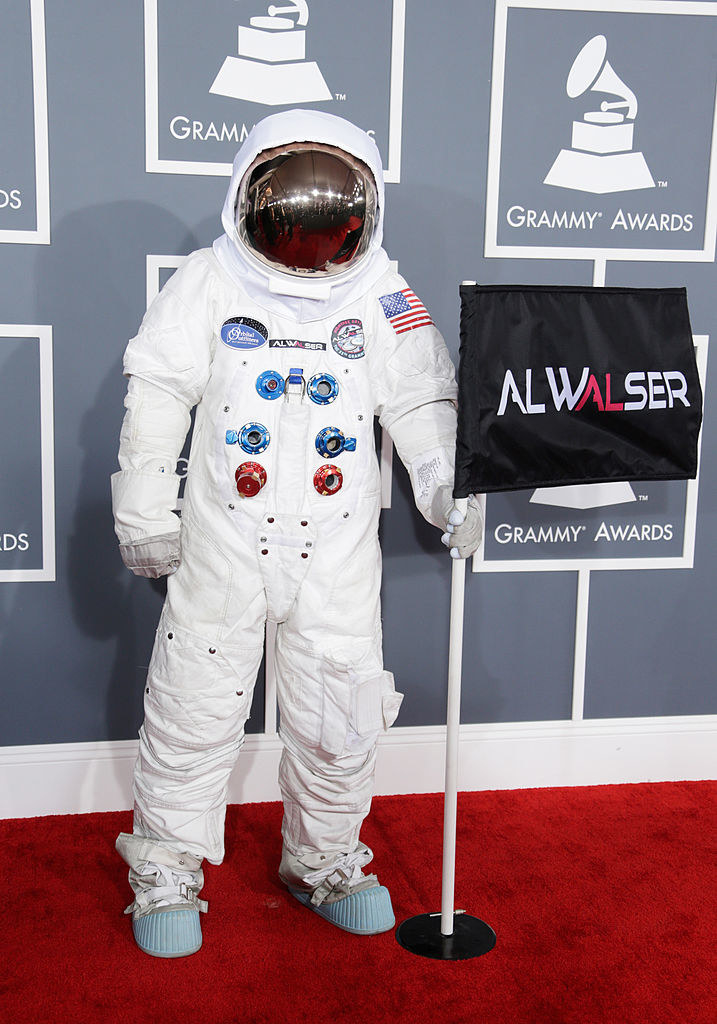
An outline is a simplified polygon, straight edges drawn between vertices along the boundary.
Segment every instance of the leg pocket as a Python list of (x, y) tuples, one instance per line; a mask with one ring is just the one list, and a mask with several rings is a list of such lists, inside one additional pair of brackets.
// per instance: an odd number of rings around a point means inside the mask
[(307, 648), (296, 641), (277, 640), (277, 669), (280, 709), (283, 725), (300, 740), (336, 756), (347, 750), (355, 751), (363, 738), (374, 743), (378, 732), (388, 728), (396, 718), (403, 696), (396, 692), (392, 673), (382, 670), (373, 645), (368, 650), (366, 644), (357, 645), (356, 657), (349, 662), (348, 651), (343, 651), (341, 660)]
[(331, 754), (339, 754), (345, 748), (351, 702), (352, 687), (348, 668), (300, 645), (281, 640), (279, 635), (276, 648), (276, 662), (279, 704), (282, 726), (299, 740)]
[(394, 675), (385, 670), (376, 675), (358, 682), (355, 689), (351, 723), (358, 736), (372, 732), (386, 730), (395, 722), (404, 696), (395, 690)]

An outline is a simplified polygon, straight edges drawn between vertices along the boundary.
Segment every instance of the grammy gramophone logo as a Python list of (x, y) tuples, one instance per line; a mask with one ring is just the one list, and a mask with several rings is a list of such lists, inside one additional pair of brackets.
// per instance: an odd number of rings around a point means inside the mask
[(305, 60), (305, 27), (310, 19), (307, 0), (296, 0), (285, 7), (270, 5), (266, 16), (251, 17), (249, 26), (238, 26), (238, 56), (227, 56), (210, 89), (210, 93), (272, 106), (307, 103), (332, 99), (332, 95), (316, 62)]
[(638, 105), (637, 97), (615, 72), (606, 58), (607, 41), (604, 35), (596, 35), (583, 46), (574, 61), (567, 78), (566, 92), (573, 100), (586, 94), (601, 93), (616, 97), (614, 101), (603, 100), (596, 109), (586, 111), (581, 120), (573, 120), (571, 148), (561, 150), (544, 180), (544, 184), (598, 194), (653, 188), (655, 184), (643, 154), (633, 150), (633, 137)]

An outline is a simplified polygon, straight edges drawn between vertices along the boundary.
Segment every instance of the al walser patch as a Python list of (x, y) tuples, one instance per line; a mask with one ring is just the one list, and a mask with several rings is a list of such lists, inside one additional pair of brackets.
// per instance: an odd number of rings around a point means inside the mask
[(326, 349), (326, 343), (322, 342), (300, 340), (298, 339), (269, 339), (269, 348), (290, 349), (295, 349), (315, 351), (322, 351)]
[(251, 317), (231, 317), (222, 324), (220, 335), (223, 343), (232, 348), (246, 350), (256, 349), (262, 347), (268, 339), (268, 329), (261, 323)]
[(332, 332), (331, 343), (335, 352), (344, 358), (355, 359), (363, 357), (365, 355), (363, 325), (360, 319), (350, 318), (341, 321), (335, 325)]

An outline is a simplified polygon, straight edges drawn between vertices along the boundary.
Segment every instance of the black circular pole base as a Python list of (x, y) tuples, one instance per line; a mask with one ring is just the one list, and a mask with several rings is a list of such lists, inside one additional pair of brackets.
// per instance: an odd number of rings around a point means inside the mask
[(462, 960), (481, 956), (491, 951), (496, 943), (496, 935), (492, 928), (482, 920), (463, 913), (453, 915), (453, 934), (446, 936), (441, 933), (441, 913), (417, 915), (402, 922), (396, 932), (396, 939), (402, 947), (417, 955), (440, 960)]

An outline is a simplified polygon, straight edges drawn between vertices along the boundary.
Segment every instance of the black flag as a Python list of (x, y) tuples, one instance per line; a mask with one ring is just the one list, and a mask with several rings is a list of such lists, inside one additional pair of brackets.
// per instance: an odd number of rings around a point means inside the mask
[(695, 478), (697, 466), (697, 446), (702, 414), (702, 398), (684, 288), (656, 289), (462, 285), (461, 290), (461, 325), (458, 428), (454, 496), (545, 486), (603, 482)]

